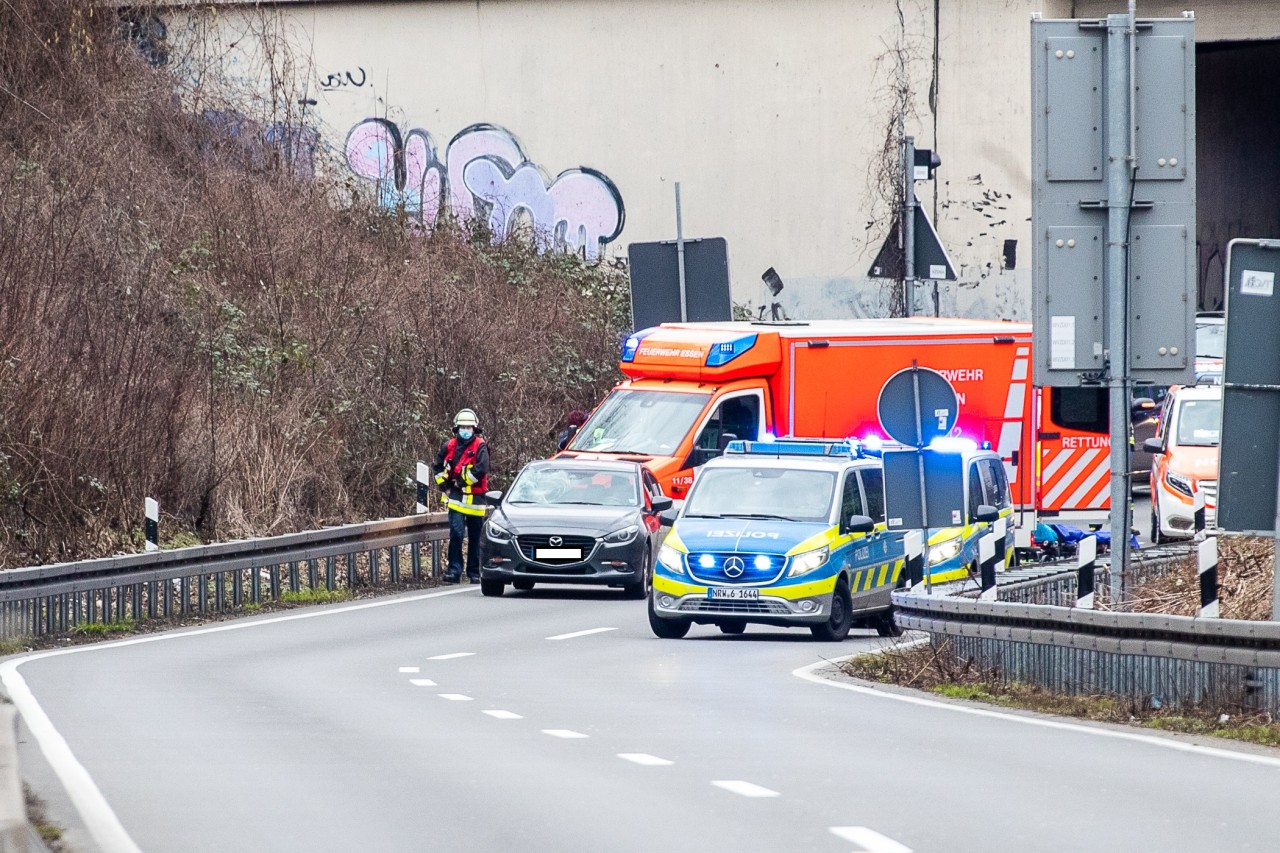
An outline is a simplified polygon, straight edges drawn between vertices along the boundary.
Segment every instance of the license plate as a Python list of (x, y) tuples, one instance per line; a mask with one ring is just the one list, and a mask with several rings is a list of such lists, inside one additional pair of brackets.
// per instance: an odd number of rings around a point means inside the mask
[(571, 548), (536, 548), (534, 554), (535, 558), (540, 559), (582, 559), (582, 550)]
[(761, 590), (752, 588), (708, 588), (708, 599), (749, 600), (754, 600), (759, 598)]

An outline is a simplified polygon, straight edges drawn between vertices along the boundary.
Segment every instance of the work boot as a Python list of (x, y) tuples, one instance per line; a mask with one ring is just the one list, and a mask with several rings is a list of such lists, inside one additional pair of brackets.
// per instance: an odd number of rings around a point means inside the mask
[(469, 583), (476, 584), (480, 583), (480, 576), (477, 574), (469, 574), (468, 579)]
[(460, 578), (457, 576), (451, 576), (447, 575), (442, 578), (442, 583), (446, 585), (452, 585), (460, 583)]

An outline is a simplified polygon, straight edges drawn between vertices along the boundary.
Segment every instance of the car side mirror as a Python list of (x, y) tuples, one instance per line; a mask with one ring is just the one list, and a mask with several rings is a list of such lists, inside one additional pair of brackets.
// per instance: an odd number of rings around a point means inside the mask
[(1144, 450), (1151, 453), (1162, 453), (1164, 449), (1161, 439), (1153, 437), (1144, 440), (1143, 445)]
[[(678, 518), (679, 512), (677, 509), (671, 508), (659, 512), (659, 520), (663, 526), (672, 526)], [(665, 499), (669, 501), (671, 499)]]
[(672, 498), (664, 496), (651, 497), (651, 502), (652, 510), (660, 514), (673, 508), (674, 502)]
[(853, 514), (848, 519), (845, 528), (845, 533), (864, 534), (873, 532), (875, 528), (875, 522), (869, 516), (857, 514)]
[(739, 436), (730, 432), (725, 432), (718, 437), (717, 448), (721, 454), (724, 452), (730, 442), (739, 440)]
[(983, 504), (979, 506), (975, 515), (975, 521), (985, 523), (989, 523), (997, 521), (999, 517), (999, 513), (998, 509), (992, 506)]
[(1154, 410), (1156, 406), (1154, 399), (1147, 397), (1138, 397), (1133, 400), (1132, 406), (1132, 410), (1135, 415), (1144, 415)]
[(497, 505), (501, 501), (504, 494), (501, 490), (492, 490), (485, 493), (486, 499), (493, 505)]

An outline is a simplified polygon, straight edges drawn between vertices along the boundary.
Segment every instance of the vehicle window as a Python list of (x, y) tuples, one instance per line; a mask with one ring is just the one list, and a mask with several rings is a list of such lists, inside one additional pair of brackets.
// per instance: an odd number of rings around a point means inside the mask
[(866, 515), (856, 474), (853, 470), (846, 473), (843, 488), (839, 521), (843, 524), (848, 521), (850, 515)]
[(1197, 323), (1195, 330), (1196, 358), (1225, 359), (1225, 324), (1218, 322), (1213, 323)]
[(642, 469), (641, 473), (644, 487), (650, 497), (663, 497), (663, 492), (661, 486), (654, 475), (647, 469)]
[(1177, 445), (1208, 446), (1218, 446), (1220, 437), (1222, 404), (1220, 400), (1183, 400), (1177, 409), (1176, 440)]
[(674, 455), (682, 441), (692, 428), (711, 395), (629, 389), (620, 389), (612, 392), (573, 438), (567, 449), (590, 452), (629, 453), (643, 455)]
[(764, 467), (756, 468), (707, 466), (698, 476), (684, 510), (685, 516), (720, 517), (779, 517), (791, 520), (817, 522), (829, 520), (836, 485), (834, 472)]
[(706, 451), (720, 451), (722, 436), (731, 435), (738, 439), (755, 441), (758, 437), (760, 406), (760, 398), (754, 394), (726, 399), (720, 404), (699, 435), (695, 444), (695, 448)]
[(976, 462), (969, 465), (968, 482), (968, 511), (971, 522), (978, 512), (978, 507), (986, 502), (983, 490), (982, 480)]
[(1007, 480), (1002, 465), (996, 460), (981, 460), (978, 464), (985, 494), (985, 503), (999, 509), (1003, 509), (1009, 505)]
[(522, 471), (511, 488), (507, 500), (513, 503), (615, 506), (639, 506), (641, 498), (635, 472), (603, 469), (577, 464), (529, 466)]
[(1109, 430), (1109, 416), (1108, 389), (1091, 387), (1079, 388), (1055, 388), (1049, 388), (1050, 406), (1050, 417), (1053, 423), (1064, 428), (1106, 434)]
[(877, 468), (868, 468), (859, 471), (866, 500), (867, 514), (874, 522), (881, 523), (885, 521), (885, 508), (883, 478), (883, 472)]

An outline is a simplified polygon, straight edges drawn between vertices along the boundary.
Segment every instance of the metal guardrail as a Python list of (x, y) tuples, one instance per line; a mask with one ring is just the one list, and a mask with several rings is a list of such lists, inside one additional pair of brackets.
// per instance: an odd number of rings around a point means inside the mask
[[(919, 591), (897, 590), (893, 595), (897, 621), (903, 628), (930, 633), (935, 644), (944, 637), (956, 653), (1005, 680), (1029, 682), (1067, 694), (1110, 694), (1170, 707), (1188, 707), (1210, 702), (1223, 705), (1239, 705), (1280, 714), (1280, 623), (1082, 609), (1074, 607), (1076, 578), (1074, 566), (1038, 567), (1006, 571), (997, 588), (998, 601), (979, 601), (959, 584), (935, 588), (932, 595)], [(1157, 558), (1168, 563), (1186, 555), (1172, 552)]]
[(341, 526), (272, 537), (0, 571), (0, 639), (71, 633), (87, 626), (233, 611), (281, 599), (286, 593), (320, 589), (334, 590), (402, 583), (404, 568), (413, 581), (442, 575), (442, 544), (449, 537), (447, 513), (434, 513)]

